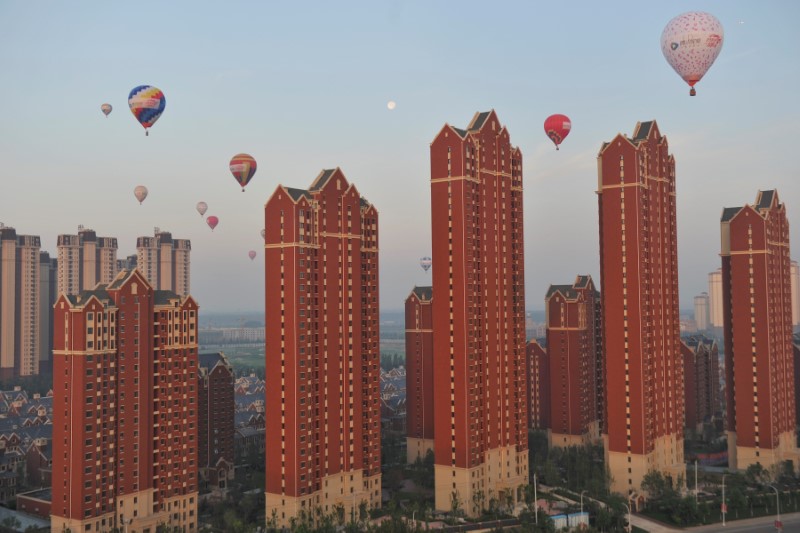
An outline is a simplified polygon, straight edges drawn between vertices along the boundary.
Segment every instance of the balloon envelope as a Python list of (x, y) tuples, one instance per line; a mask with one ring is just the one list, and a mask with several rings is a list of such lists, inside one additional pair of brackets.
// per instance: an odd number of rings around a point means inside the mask
[(260, 233), (262, 237), (262, 239), (265, 239), (266, 235), (266, 230), (264, 229), (262, 229)]
[(420, 265), (422, 269), (426, 272), (431, 268), (432, 264), (432, 259), (429, 257), (422, 257), (420, 260)]
[(158, 88), (147, 85), (141, 85), (132, 89), (129, 95), (128, 101), (131, 111), (135, 117), (145, 129), (147, 134), (147, 130), (159, 119), (165, 108), (166, 101), (163, 92)]
[(257, 164), (254, 158), (247, 154), (241, 153), (234, 156), (229, 163), (229, 168), (231, 173), (242, 188), (243, 193), (244, 192), (244, 188), (252, 178), (255, 173), (257, 168)]
[(707, 12), (688, 12), (677, 16), (668, 22), (661, 35), (661, 46), (663, 55), (672, 67), (692, 88), (690, 94), (694, 95), (694, 86), (707, 72), (721, 51), (724, 39), (723, 27), (717, 18)]
[(208, 225), (212, 230), (213, 231), (217, 225), (218, 225), (219, 221), (218, 217), (214, 216), (210, 216), (208, 217), (207, 217), (206, 221)]
[(140, 185), (135, 187), (134, 194), (136, 198), (140, 204), (145, 200), (148, 194), (148, 190), (144, 185)]
[(571, 130), (571, 120), (566, 115), (560, 114), (554, 114), (547, 118), (544, 123), (544, 129), (548, 137), (553, 141), (557, 148), (569, 134)]
[(249, 256), (251, 260), (254, 260), (256, 256), (257, 255), (255, 251), (252, 250), (248, 252), (248, 256)]
[(206, 212), (208, 208), (208, 206), (206, 202), (202, 201), (197, 203), (196, 208), (196, 209), (202, 217)]
[(112, 109), (113, 109), (111, 105), (107, 103), (105, 103), (101, 105), (101, 111), (105, 114), (103, 115), (107, 116), (111, 113)]

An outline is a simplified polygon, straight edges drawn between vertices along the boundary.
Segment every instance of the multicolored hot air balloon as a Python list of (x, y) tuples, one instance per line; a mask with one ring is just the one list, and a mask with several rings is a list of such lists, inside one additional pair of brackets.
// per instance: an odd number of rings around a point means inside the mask
[(245, 192), (244, 188), (252, 178), (256, 171), (257, 167), (256, 159), (247, 154), (241, 153), (234, 156), (229, 163), (229, 168), (234, 177), (242, 188), (242, 192)]
[(691, 88), (690, 95), (695, 97), (696, 93), (694, 86), (705, 75), (716, 59), (722, 49), (724, 38), (723, 28), (719, 20), (711, 14), (704, 12), (688, 12), (677, 16), (668, 22), (661, 35), (661, 47), (663, 55), (672, 67)]
[(129, 95), (128, 102), (132, 113), (145, 129), (146, 135), (150, 135), (148, 129), (159, 119), (165, 108), (166, 101), (163, 92), (158, 88), (147, 85), (142, 85), (134, 88)]
[(260, 233), (262, 237), (262, 239), (265, 239), (266, 237), (266, 230), (264, 229), (262, 229)]
[(554, 143), (558, 151), (559, 146), (569, 134), (571, 130), (571, 120), (566, 115), (560, 114), (554, 114), (547, 118), (544, 123), (544, 129), (547, 135)]
[(202, 201), (197, 203), (196, 208), (196, 209), (202, 217), (206, 212), (208, 208), (208, 206), (206, 202)]
[(257, 254), (256, 253), (254, 250), (250, 250), (248, 253), (249, 258), (252, 260), (254, 260)]
[(112, 105), (108, 104), (109, 103), (105, 103), (101, 105), (101, 110), (104, 114), (107, 117), (112, 111)]
[(148, 194), (148, 188), (142, 185), (140, 185), (135, 187), (134, 191), (134, 195), (141, 205), (146, 198)]
[(420, 265), (422, 269), (426, 272), (428, 272), (432, 265), (432, 259), (429, 257), (422, 257), (420, 260)]
[(218, 217), (212, 215), (212, 216), (207, 217), (206, 221), (208, 225), (211, 229), (213, 231), (217, 225), (218, 225), (219, 221)]

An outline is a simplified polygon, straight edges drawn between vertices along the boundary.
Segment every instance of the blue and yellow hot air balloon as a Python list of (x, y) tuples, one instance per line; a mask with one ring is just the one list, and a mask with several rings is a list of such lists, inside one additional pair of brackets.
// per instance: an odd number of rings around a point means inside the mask
[(146, 130), (146, 135), (150, 135), (148, 129), (159, 119), (165, 108), (166, 101), (163, 92), (158, 88), (147, 85), (142, 85), (134, 88), (129, 95), (128, 101), (131, 111), (136, 118)]

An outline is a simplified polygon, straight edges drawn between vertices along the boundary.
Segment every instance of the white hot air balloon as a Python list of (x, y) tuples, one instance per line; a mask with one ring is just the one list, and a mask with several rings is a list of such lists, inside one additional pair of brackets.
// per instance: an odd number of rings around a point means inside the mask
[(262, 237), (262, 239), (265, 239), (266, 235), (266, 230), (264, 229), (262, 229), (260, 233)]
[(101, 105), (101, 110), (104, 114), (107, 117), (112, 111), (112, 105), (107, 103), (105, 103)]
[(396, 102), (394, 101), (389, 101), (387, 104), (387, 108), (390, 110), (394, 110), (396, 107)]
[(722, 49), (724, 38), (723, 27), (717, 18), (707, 12), (688, 12), (677, 16), (668, 22), (662, 33), (661, 40), (662, 53), (672, 67), (691, 88), (690, 95), (694, 96), (696, 92), (694, 85), (703, 77), (714, 62)]
[(208, 206), (206, 202), (202, 201), (198, 202), (196, 206), (196, 210), (198, 211), (201, 216), (204, 216), (208, 208)]
[(148, 194), (148, 188), (142, 185), (140, 185), (135, 187), (134, 191), (134, 195), (141, 205), (146, 198)]

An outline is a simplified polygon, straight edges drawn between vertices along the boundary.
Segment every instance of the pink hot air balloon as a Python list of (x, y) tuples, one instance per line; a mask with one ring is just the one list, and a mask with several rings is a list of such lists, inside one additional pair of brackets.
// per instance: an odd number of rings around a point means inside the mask
[(250, 250), (248, 253), (249, 258), (252, 260), (254, 260), (257, 254), (256, 253), (254, 250)]
[(219, 221), (218, 217), (212, 215), (212, 216), (207, 217), (206, 221), (208, 225), (211, 229), (213, 231), (216, 227), (218, 225)]
[(146, 198), (148, 194), (148, 188), (142, 185), (140, 185), (135, 187), (134, 191), (134, 195), (141, 205)]

